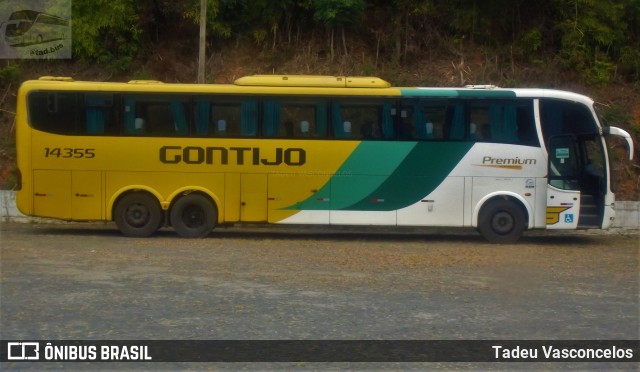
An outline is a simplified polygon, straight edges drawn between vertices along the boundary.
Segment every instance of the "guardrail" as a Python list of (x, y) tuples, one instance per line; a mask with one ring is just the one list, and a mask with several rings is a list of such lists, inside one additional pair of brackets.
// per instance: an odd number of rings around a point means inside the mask
[[(616, 214), (616, 218), (613, 225), (614, 228), (640, 229), (640, 201), (617, 201), (615, 206)], [(10, 221), (14, 220), (18, 221), (25, 220), (29, 220), (29, 218), (18, 211), (15, 200), (15, 192), (7, 190), (0, 190), (0, 218), (4, 221)]]

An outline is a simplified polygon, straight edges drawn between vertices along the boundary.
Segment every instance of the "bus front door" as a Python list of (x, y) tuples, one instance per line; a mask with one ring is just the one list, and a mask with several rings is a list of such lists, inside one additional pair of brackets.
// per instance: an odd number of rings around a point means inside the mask
[(548, 146), (548, 181), (547, 192), (546, 225), (547, 229), (576, 229), (578, 225), (578, 221), (580, 212), (580, 172), (576, 141), (574, 137), (570, 135), (551, 136)]

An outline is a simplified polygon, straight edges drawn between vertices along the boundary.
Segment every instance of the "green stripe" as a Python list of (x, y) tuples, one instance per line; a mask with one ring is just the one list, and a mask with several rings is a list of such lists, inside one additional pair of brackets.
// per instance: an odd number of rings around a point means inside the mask
[[(362, 142), (328, 182), (316, 193), (304, 201), (284, 209), (291, 210), (342, 210), (387, 211), (400, 209), (415, 203), (436, 189), (451, 172), (473, 145), (471, 142)], [(331, 198), (330, 203), (318, 201), (318, 198)]]
[[(375, 190), (379, 188), (388, 176), (393, 173), (398, 166), (411, 151), (415, 145), (415, 142), (361, 142), (357, 147), (326, 184), (309, 198), (301, 202), (285, 208), (287, 210), (314, 210), (343, 209), (357, 201), (367, 197)], [(319, 201), (318, 198), (331, 198), (331, 203)]]
[(490, 99), (511, 98), (515, 98), (516, 96), (515, 92), (506, 90), (476, 89), (401, 89), (401, 95), (404, 97), (430, 97), (453, 98), (486, 98)]
[(375, 190), (366, 197), (342, 210), (389, 211), (403, 208), (415, 203), (432, 192), (442, 183), (474, 144), (470, 142), (459, 142), (449, 143), (435, 142), (431, 143), (425, 142), (418, 142), (414, 148), (389, 177)]
[(363, 141), (341, 167), (335, 176), (331, 180), (331, 209), (335, 210), (346, 209), (355, 202), (367, 198), (384, 183), (388, 176), (393, 173), (413, 149), (415, 142), (383, 142)]

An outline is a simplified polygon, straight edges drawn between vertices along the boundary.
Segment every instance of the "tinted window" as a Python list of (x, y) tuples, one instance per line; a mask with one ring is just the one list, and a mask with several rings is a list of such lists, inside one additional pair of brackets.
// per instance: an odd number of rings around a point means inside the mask
[(589, 108), (582, 104), (558, 100), (541, 100), (540, 105), (542, 132), (546, 142), (548, 143), (548, 139), (552, 136), (566, 134), (594, 134), (598, 133), (597, 125)]
[(82, 135), (118, 134), (113, 94), (64, 92), (35, 92), (30, 93), (28, 97), (28, 114), (30, 125), (35, 129), (55, 134)]
[(114, 95), (107, 93), (88, 93), (83, 95), (84, 107), (80, 117), (84, 122), (78, 132), (80, 134), (93, 134), (97, 135), (104, 134), (118, 134), (118, 128), (114, 106)]
[(125, 95), (123, 101), (124, 133), (128, 135), (171, 136), (185, 136), (189, 134), (188, 119), (186, 115), (185, 105), (186, 105), (185, 99), (179, 96), (157, 95)]
[(468, 138), (473, 141), (499, 143), (505, 143), (529, 145), (539, 145), (536, 133), (532, 102), (528, 101), (516, 102), (518, 101), (497, 102), (469, 101), (468, 107)]
[(197, 136), (226, 137), (249, 137), (257, 135), (258, 123), (258, 102), (254, 99), (246, 99), (235, 97), (215, 96), (208, 98), (200, 97), (196, 99), (194, 110), (195, 126), (195, 132)]
[(33, 128), (47, 132), (59, 134), (72, 134), (76, 133), (76, 125), (79, 120), (80, 112), (77, 108), (78, 106), (77, 101), (79, 97), (79, 93), (69, 92), (31, 92), (28, 97), (28, 114), (30, 123)]
[(423, 140), (444, 139), (444, 131), (447, 115), (447, 106), (445, 102), (429, 101), (417, 101), (413, 102), (403, 102), (400, 108), (399, 117), (399, 138), (402, 140)]
[(273, 138), (322, 138), (326, 137), (327, 129), (327, 106), (326, 102), (316, 102), (309, 100), (300, 100), (284, 98), (280, 99), (265, 99), (263, 102), (263, 111), (262, 132), (264, 137)]
[[(466, 140), (539, 146), (531, 100), (494, 101), (482, 100), (455, 100), (354, 98), (324, 99), (280, 96), (244, 97), (225, 95), (143, 94), (118, 94), (95, 92), (33, 92), (29, 93), (28, 106), (30, 124), (36, 129), (59, 134), (96, 135), (159, 136), (231, 137), (240, 138), (261, 136), (265, 138), (326, 138), (368, 140)], [(566, 109), (567, 102), (554, 102), (544, 106), (543, 115), (546, 131), (572, 131), (594, 127), (593, 120), (584, 106), (574, 105), (574, 110)], [(562, 117), (572, 117), (567, 126), (560, 122)]]
[(335, 138), (348, 139), (376, 140), (385, 139), (395, 139), (395, 128), (393, 118), (395, 111), (392, 101), (379, 101), (375, 103), (369, 101), (345, 100), (338, 102), (333, 102), (331, 106), (331, 114), (333, 134)]

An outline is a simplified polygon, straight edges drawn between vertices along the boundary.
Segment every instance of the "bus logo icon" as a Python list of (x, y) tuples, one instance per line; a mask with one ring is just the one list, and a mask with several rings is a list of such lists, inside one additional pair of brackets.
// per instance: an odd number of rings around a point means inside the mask
[(27, 0), (18, 2), (11, 0), (7, 2), (3, 1), (0, 5), (0, 58), (71, 58), (71, 24), (70, 20), (71, 12), (71, 0), (57, 0), (47, 3), (51, 6), (44, 8), (37, 2)]
[(8, 342), (7, 350), (8, 360), (39, 360), (39, 342)]
[(64, 40), (65, 36), (69, 34), (69, 20), (54, 15), (32, 10), (22, 10), (11, 13), (4, 29), (4, 37), (10, 46), (26, 46), (59, 40)]

